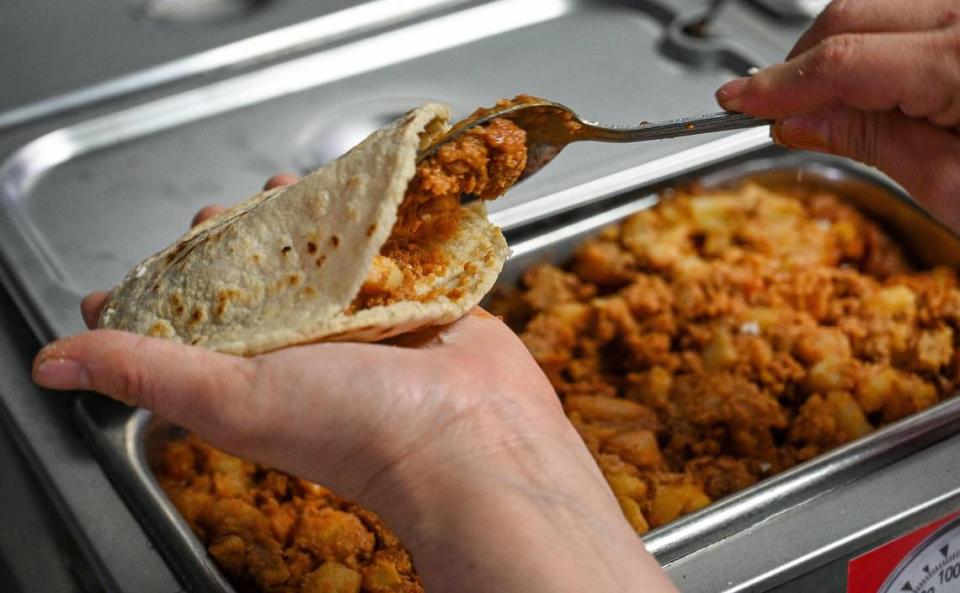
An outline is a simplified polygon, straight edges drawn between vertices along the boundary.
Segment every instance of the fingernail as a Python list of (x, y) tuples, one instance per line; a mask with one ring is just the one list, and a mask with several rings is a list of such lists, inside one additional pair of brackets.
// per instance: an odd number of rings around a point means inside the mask
[(814, 116), (795, 116), (777, 122), (771, 129), (771, 136), (777, 144), (793, 148), (822, 152), (829, 151), (829, 132), (827, 122), (822, 118)]
[(744, 91), (750, 82), (750, 77), (744, 77), (736, 79), (725, 84), (716, 92), (716, 98), (720, 105), (726, 109), (733, 111), (740, 111), (741, 101), (741, 97)]
[(81, 364), (76, 361), (65, 358), (41, 358), (34, 370), (33, 375), (34, 381), (41, 386), (52, 389), (69, 390), (82, 390), (89, 389), (89, 380), (87, 369)]

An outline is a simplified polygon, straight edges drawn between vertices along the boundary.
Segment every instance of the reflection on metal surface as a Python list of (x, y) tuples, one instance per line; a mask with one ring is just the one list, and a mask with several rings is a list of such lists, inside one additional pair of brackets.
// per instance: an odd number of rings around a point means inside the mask
[[(258, 35), (98, 84), (29, 104), (0, 114), (0, 129), (18, 125), (73, 108), (91, 104), (204, 73), (210, 73), (333, 42), (394, 24), (438, 10), (466, 3), (471, 0), (373, 0), (328, 15)], [(187, 4), (193, 0), (182, 0), (176, 4)]]
[(17, 152), (15, 156), (0, 164), (0, 200), (11, 202), (17, 200), (30, 191), (32, 185), (46, 171), (76, 156), (78, 147), (70, 133), (64, 130), (59, 130), (47, 134), (28, 144)]
[(507, 230), (561, 213), (609, 197), (621, 194), (634, 188), (668, 178), (688, 169), (693, 165), (701, 166), (727, 159), (772, 143), (768, 128), (758, 128), (741, 132), (682, 151), (548, 195), (491, 214), (490, 219), (502, 229)]
[(241, 17), (272, 4), (275, 0), (126, 0), (132, 5), (136, 14), (151, 19), (178, 22), (202, 22)]
[(755, 0), (760, 4), (777, 13), (786, 16), (794, 16), (813, 17), (817, 15), (829, 4), (831, 0)]
[[(37, 139), (13, 155), (0, 169), (0, 183), (6, 183), (5, 174), (13, 170), (27, 170), (36, 175), (45, 170), (27, 161), (38, 152), (38, 146), (51, 142), (51, 136), (56, 135), (56, 142), (69, 146), (69, 151), (61, 151), (67, 157), (88, 153), (103, 147), (131, 140), (161, 130), (166, 130), (197, 120), (251, 105), (467, 43), (562, 16), (571, 4), (564, 0), (499, 0), (489, 4), (441, 17), (345, 46), (301, 58), (197, 89), (177, 94), (143, 105), (116, 112), (67, 127)], [(63, 161), (43, 163), (47, 168)]]

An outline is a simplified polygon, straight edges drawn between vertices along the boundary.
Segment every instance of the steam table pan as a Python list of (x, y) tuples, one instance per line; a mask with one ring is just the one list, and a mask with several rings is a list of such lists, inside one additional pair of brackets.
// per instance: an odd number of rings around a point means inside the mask
[[(645, 535), (646, 546), (661, 561), (684, 591), (765, 590), (789, 576), (766, 545), (740, 544), (745, 561), (718, 569), (700, 570), (697, 563), (684, 561), (701, 553), (722, 550), (743, 533), (762, 532), (754, 540), (763, 541), (762, 531), (776, 519), (805, 509), (815, 514), (814, 500), (830, 499), (834, 492), (897, 462), (908, 463), (910, 456), (956, 432), (960, 422), (960, 399), (950, 399), (719, 501)], [(522, 271), (534, 263), (544, 261), (563, 262), (583, 239), (635, 212), (654, 206), (660, 199), (655, 191), (698, 178), (707, 188), (752, 177), (794, 184), (821, 184), (835, 190), (887, 227), (920, 264), (960, 266), (960, 239), (917, 206), (882, 177), (856, 165), (827, 157), (791, 154), (774, 147), (707, 167), (694, 167), (663, 182), (647, 185), (565, 215), (563, 224), (540, 222), (516, 227), (507, 234), (513, 253), (496, 287), (513, 287)], [(77, 406), (82, 426), (126, 497), (165, 556), (191, 590), (232, 591), (198, 541), (158, 485), (150, 467), (164, 442), (182, 436), (181, 430), (146, 411), (133, 411), (98, 396), (87, 396)], [(775, 575), (752, 583), (749, 589), (737, 589), (727, 575), (744, 564)], [(834, 528), (850, 536), (857, 524), (856, 507), (851, 507), (851, 515), (826, 517)], [(778, 532), (771, 537), (782, 539), (785, 534)], [(952, 486), (960, 492), (960, 480)]]
[[(747, 70), (752, 60), (735, 46), (722, 41), (689, 42), (678, 30), (690, 15), (653, 0), (496, 0), (115, 112), (53, 130), (25, 144), (0, 163), (0, 275), (42, 342), (83, 329), (76, 305), (86, 291), (111, 287), (139, 260), (171, 243), (202, 204), (234, 202), (253, 194), (270, 175), (287, 170), (306, 171), (345, 152), (369, 132), (427, 99), (451, 103), (459, 116), (499, 98), (526, 92), (553, 98), (609, 123), (657, 120), (716, 110), (712, 93), (724, 81)], [(689, 167), (768, 143), (766, 129), (754, 130), (632, 145), (573, 145), (529, 184), (522, 184), (491, 206), (508, 228)], [(618, 183), (592, 183), (616, 173)]]

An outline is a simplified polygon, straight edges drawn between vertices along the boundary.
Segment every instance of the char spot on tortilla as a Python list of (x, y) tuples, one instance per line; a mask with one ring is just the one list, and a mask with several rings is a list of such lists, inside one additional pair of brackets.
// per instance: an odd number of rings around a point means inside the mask
[(215, 309), (215, 314), (217, 318), (221, 318), (225, 315), (229, 308), (230, 301), (238, 298), (242, 295), (239, 290), (228, 288), (218, 290), (217, 297), (217, 303)]
[(260, 255), (255, 253), (251, 257), (252, 261), (257, 264), (261, 263), (261, 259)]
[(310, 286), (305, 286), (302, 291), (305, 296), (311, 297), (315, 296), (317, 291), (314, 287)]
[(376, 223), (372, 223), (368, 228), (366, 232), (366, 237), (371, 237), (374, 233), (376, 231), (377, 225)]
[(291, 286), (296, 286), (300, 283), (302, 279), (300, 273), (291, 273), (286, 277), (287, 283)]
[(292, 249), (292, 246), (286, 245), (288, 246), (284, 246), (281, 250), (281, 253), (285, 255), (289, 253)]
[(337, 235), (333, 235), (330, 239), (330, 243), (333, 248), (337, 248), (339, 246), (340, 240), (339, 236)]
[(326, 255), (322, 255), (316, 259), (316, 267), (322, 267), (326, 260)]
[(168, 338), (174, 335), (173, 327), (166, 320), (160, 320), (153, 323), (149, 328), (146, 335), (153, 337)]
[(313, 242), (308, 242), (307, 245), (307, 250), (309, 254), (315, 254), (317, 251), (317, 245)]
[(177, 305), (174, 309), (174, 311), (175, 315), (179, 316), (183, 315), (185, 311), (185, 307), (182, 305)]

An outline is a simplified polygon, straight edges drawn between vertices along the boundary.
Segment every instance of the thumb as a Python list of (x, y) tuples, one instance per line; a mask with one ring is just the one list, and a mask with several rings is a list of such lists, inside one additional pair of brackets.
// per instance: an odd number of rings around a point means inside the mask
[(137, 405), (150, 409), (180, 425), (191, 429), (202, 428), (207, 434), (211, 432), (235, 434), (255, 427), (247, 427), (248, 419), (258, 417), (253, 387), (256, 363), (248, 359), (217, 353), (200, 348), (114, 330), (94, 330), (54, 342), (43, 348), (34, 359), (33, 378), (42, 387), (60, 390), (92, 390), (131, 405)]
[(777, 122), (772, 130), (775, 142), (789, 147), (841, 155), (878, 168), (900, 183), (910, 194), (954, 228), (960, 228), (960, 206), (957, 202), (960, 190), (960, 136), (923, 120), (909, 117), (899, 112), (866, 112), (845, 108), (837, 108), (806, 115), (791, 117)]

